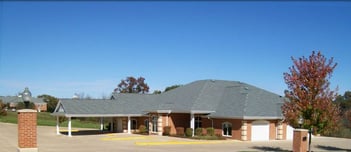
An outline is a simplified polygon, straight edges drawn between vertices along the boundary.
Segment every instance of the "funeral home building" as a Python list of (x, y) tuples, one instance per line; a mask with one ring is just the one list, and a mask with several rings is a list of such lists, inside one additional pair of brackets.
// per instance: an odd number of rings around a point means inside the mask
[[(234, 139), (246, 141), (279, 140), (283, 140), (291, 138), (291, 128), (284, 123), (282, 113), (280, 108), (284, 102), (284, 97), (257, 87), (241, 82), (236, 81), (214, 80), (199, 80), (166, 92), (159, 94), (120, 94), (114, 93), (111, 98), (107, 100), (99, 99), (81, 100), (83, 99), (61, 99), (58, 104), (55, 111), (52, 115), (59, 117), (67, 117), (69, 122), (68, 125), (68, 136), (71, 136), (71, 118), (80, 117), (98, 117), (102, 120), (110, 124), (110, 131), (118, 133), (131, 133), (138, 130), (141, 125), (147, 126), (149, 134), (162, 135), (165, 127), (170, 128), (170, 134), (178, 134), (185, 131), (186, 127), (191, 129), (214, 127), (215, 134)], [(57, 133), (59, 133), (59, 126), (57, 123)]]

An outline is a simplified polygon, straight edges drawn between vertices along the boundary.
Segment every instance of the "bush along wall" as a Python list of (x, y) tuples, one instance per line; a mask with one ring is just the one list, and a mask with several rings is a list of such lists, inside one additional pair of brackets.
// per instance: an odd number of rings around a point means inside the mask
[(186, 128), (186, 132), (185, 133), (186, 137), (192, 137), (193, 129), (191, 128)]
[(198, 136), (202, 136), (203, 134), (203, 128), (196, 128), (195, 131), (195, 135)]

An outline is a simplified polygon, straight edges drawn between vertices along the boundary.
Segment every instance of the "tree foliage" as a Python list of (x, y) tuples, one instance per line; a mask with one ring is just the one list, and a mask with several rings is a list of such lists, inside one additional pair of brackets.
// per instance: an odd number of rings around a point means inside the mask
[(141, 93), (143, 94), (149, 92), (149, 86), (145, 82), (145, 78), (141, 77), (137, 78), (137, 79), (131, 76), (123, 80), (118, 84), (117, 88), (114, 89), (115, 92), (122, 93)]
[(37, 96), (39, 98), (43, 98), (43, 101), (47, 103), (47, 111), (52, 113), (52, 111), (53, 113), (58, 103), (59, 99), (53, 96), (45, 94)]
[(6, 106), (6, 103), (5, 105), (1, 99), (0, 100), (0, 116), (6, 116), (7, 115), (7, 111), (5, 110)]
[(341, 112), (341, 113), (345, 113), (346, 111), (351, 110), (351, 91), (346, 91), (342, 97), (342, 95), (338, 95), (335, 101), (337, 104), (338, 102)]
[(342, 122), (345, 127), (347, 127), (351, 128), (351, 91), (346, 91), (342, 97), (342, 95), (338, 95), (335, 101), (339, 106), (341, 112), (340, 115), (341, 116), (343, 121)]
[(163, 93), (159, 90), (154, 90), (153, 94), (160, 94)]
[(333, 62), (333, 58), (327, 60), (320, 52), (316, 53), (314, 50), (308, 58), (302, 57), (298, 59), (292, 58), (294, 65), (289, 68), (290, 73), (284, 73), (284, 78), (288, 88), (285, 92), (286, 97), (289, 99), (282, 107), (283, 115), (288, 123), (293, 126), (298, 126), (297, 120), (301, 115), (304, 119), (304, 123), (302, 126), (307, 129), (312, 128), (314, 129), (314, 133), (327, 133), (337, 128), (337, 125), (340, 118), (339, 115), (339, 109), (337, 105), (332, 102), (336, 97), (336, 91), (331, 91), (329, 88), (329, 80), (333, 71), (337, 64)]
[[(25, 109), (25, 103), (23, 102), (18, 102), (16, 106), (17, 111), (18, 110), (23, 109)], [(34, 103), (33, 102), (29, 102), (28, 109), (30, 109), (37, 110)]]
[(171, 85), (173, 86), (166, 87), (164, 91), (165, 92), (166, 92), (179, 87), (183, 85)]

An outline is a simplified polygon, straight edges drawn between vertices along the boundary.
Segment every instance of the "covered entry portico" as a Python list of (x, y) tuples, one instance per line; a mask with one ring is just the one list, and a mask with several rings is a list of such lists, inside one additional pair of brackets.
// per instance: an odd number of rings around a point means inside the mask
[[(91, 110), (93, 109), (83, 107), (76, 109), (72, 108), (71, 106), (78, 105), (82, 106), (87, 105), (86, 103), (82, 104), (80, 100), (70, 103), (68, 102), (64, 104), (61, 103), (66, 101), (60, 101), (57, 106), (54, 113), (51, 114), (56, 117), (56, 134), (61, 134), (60, 131), (60, 126), (59, 117), (65, 117), (68, 119), (67, 130), (67, 134), (69, 137), (72, 136), (72, 118), (80, 118), (84, 117), (95, 118), (100, 118), (100, 124), (99, 128), (102, 132), (104, 128), (104, 122), (108, 122), (110, 125), (110, 132), (120, 132), (131, 133), (131, 129), (132, 123), (131, 124), (132, 117), (141, 117), (145, 115), (139, 114), (115, 114), (107, 113), (106, 109), (101, 111), (101, 107), (109, 107), (108, 104), (109, 104), (108, 100), (105, 102), (100, 102), (99, 107), (94, 108), (97, 110)], [(70, 105), (70, 107), (66, 106)]]
[[(132, 127), (131, 121), (131, 117), (136, 117), (134, 116), (124, 116), (119, 115), (113, 116), (106, 116), (101, 115), (101, 116), (83, 116), (85, 117), (95, 118), (94, 117), (100, 118), (100, 123), (99, 130), (102, 131), (104, 130), (104, 126), (105, 122), (109, 123), (110, 126), (109, 131), (111, 132), (115, 132), (119, 133), (124, 132), (130, 134), (131, 134), (131, 125)], [(66, 117), (68, 122), (67, 127), (67, 134), (69, 137), (72, 136), (72, 118), (79, 118), (84, 117), (82, 116), (64, 116), (62, 117)], [(59, 117), (61, 116), (56, 116), (56, 134), (58, 135), (62, 134), (60, 132), (60, 126)], [(126, 128), (123, 127), (125, 124), (123, 120), (127, 119), (126, 124)]]

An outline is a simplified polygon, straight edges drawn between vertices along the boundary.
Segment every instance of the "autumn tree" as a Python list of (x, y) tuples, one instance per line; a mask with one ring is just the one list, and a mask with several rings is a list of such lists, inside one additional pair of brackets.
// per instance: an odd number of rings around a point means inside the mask
[(5, 110), (6, 106), (7, 105), (3, 103), (1, 99), (0, 100), (0, 116), (6, 116), (7, 115), (7, 111)]
[(39, 98), (43, 98), (43, 101), (47, 103), (47, 111), (50, 112), (54, 112), (55, 109), (59, 101), (59, 99), (53, 96), (45, 94), (37, 96)]
[(114, 89), (115, 92), (124, 93), (141, 93), (143, 94), (149, 92), (149, 86), (145, 82), (145, 78), (141, 77), (137, 78), (137, 79), (131, 76), (129, 77), (128, 77), (124, 80), (120, 80), (122, 81), (118, 84), (117, 88)]
[(333, 58), (327, 60), (320, 51), (317, 54), (314, 50), (308, 58), (303, 57), (296, 59), (292, 56), (293, 66), (289, 68), (290, 73), (284, 73), (284, 79), (289, 89), (285, 91), (285, 95), (289, 101), (286, 101), (282, 107), (282, 111), (286, 121), (291, 125), (296, 127), (298, 125), (297, 121), (300, 116), (304, 118), (304, 122), (302, 127), (307, 129), (312, 128), (314, 129), (314, 133), (327, 133), (336, 129), (339, 119), (339, 109), (337, 105), (332, 102), (337, 97), (336, 91), (331, 91), (329, 87), (330, 82), (329, 81), (333, 71), (337, 64), (333, 62)]

